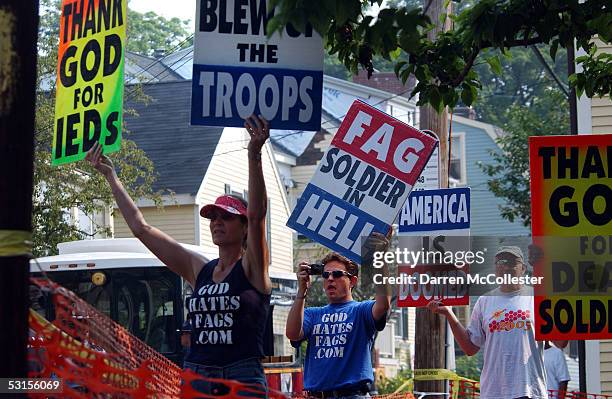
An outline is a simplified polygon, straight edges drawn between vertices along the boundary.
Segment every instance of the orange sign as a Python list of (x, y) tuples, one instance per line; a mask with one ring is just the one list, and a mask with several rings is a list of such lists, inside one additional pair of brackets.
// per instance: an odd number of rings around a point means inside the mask
[(609, 296), (612, 291), (612, 199), (612, 135), (580, 135), (567, 136), (529, 137), (530, 162), (532, 233), (536, 245), (540, 247), (541, 259), (535, 265), (535, 275), (544, 277), (544, 284), (535, 288), (536, 324), (536, 339), (603, 339), (612, 338), (612, 301)]

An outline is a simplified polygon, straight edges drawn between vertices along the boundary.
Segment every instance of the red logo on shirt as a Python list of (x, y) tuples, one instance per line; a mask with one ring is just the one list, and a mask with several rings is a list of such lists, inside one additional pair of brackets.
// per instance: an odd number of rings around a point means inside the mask
[[(510, 331), (514, 329), (521, 329), (526, 331), (531, 330), (530, 310), (524, 310), (508, 311), (506, 309), (495, 311), (490, 319), (489, 330), (492, 334), (493, 332)], [(502, 317), (503, 315), (503, 319), (499, 320)]]

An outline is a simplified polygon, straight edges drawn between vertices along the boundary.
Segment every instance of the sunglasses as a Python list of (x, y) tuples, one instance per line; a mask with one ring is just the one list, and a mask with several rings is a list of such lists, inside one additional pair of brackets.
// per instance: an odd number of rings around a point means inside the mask
[(497, 266), (511, 268), (515, 267), (521, 264), (518, 260), (500, 259), (499, 259), (495, 261), (495, 265)]
[(331, 271), (325, 271), (321, 273), (321, 274), (324, 279), (328, 279), (330, 275), (335, 279), (339, 278), (346, 275), (346, 276), (350, 277), (354, 276), (352, 274), (346, 271), (340, 270), (335, 270)]

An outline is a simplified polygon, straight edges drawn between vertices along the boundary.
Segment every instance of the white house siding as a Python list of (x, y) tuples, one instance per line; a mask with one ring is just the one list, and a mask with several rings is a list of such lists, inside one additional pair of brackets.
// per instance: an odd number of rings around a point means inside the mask
[[(591, 102), (592, 122), (592, 133), (597, 134), (606, 134), (604, 133), (612, 134), (612, 102), (608, 96), (600, 98), (592, 98)], [(598, 49), (603, 52), (612, 53), (612, 45), (604, 43), (598, 40), (597, 43)], [(611, 379), (609, 383), (612, 383)]]
[[(190, 244), (196, 244), (196, 240), (194, 216), (195, 205), (167, 205), (160, 209), (153, 207), (141, 207), (140, 209), (149, 224), (158, 228), (180, 242)], [(133, 236), (119, 210), (116, 208), (113, 216), (114, 228), (114, 238), (128, 238)]]
[[(609, 97), (597, 98), (591, 98), (591, 124), (593, 134), (612, 134), (612, 102)], [(601, 393), (611, 395), (612, 393), (612, 340), (602, 340), (599, 345), (600, 351), (600, 371)], [(612, 53), (612, 45), (604, 43), (598, 40), (597, 45), (600, 51), (608, 53)]]
[(601, 392), (603, 394), (612, 395), (612, 340), (601, 340), (599, 345), (600, 349), (600, 370)]
[[(248, 189), (248, 161), (246, 147), (249, 140), (245, 129), (225, 128), (205, 176), (201, 187), (196, 197), (196, 201), (199, 207), (212, 202), (219, 196), (225, 193), (225, 185), (229, 184), (232, 191), (243, 193)], [(289, 214), (289, 209), (284, 192), (284, 188), (273, 160), (270, 145), (266, 144), (262, 153), (262, 163), (267, 193), (270, 202), (271, 222), (271, 272), (293, 273), (292, 254), (293, 249), (292, 232), (286, 225)], [(216, 255), (217, 247), (213, 244), (207, 219), (199, 218), (200, 242), (206, 251)]]

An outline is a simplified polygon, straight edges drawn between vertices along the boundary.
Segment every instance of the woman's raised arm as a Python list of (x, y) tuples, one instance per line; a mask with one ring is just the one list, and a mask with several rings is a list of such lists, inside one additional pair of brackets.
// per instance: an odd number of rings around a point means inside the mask
[(205, 259), (198, 254), (188, 250), (180, 245), (177, 241), (157, 228), (149, 225), (119, 179), (109, 158), (102, 154), (102, 146), (97, 142), (87, 153), (86, 160), (99, 172), (105, 177), (109, 184), (116, 202), (133, 235), (139, 239), (144, 245), (170, 269), (182, 277), (194, 287), (197, 275), (205, 263)]

